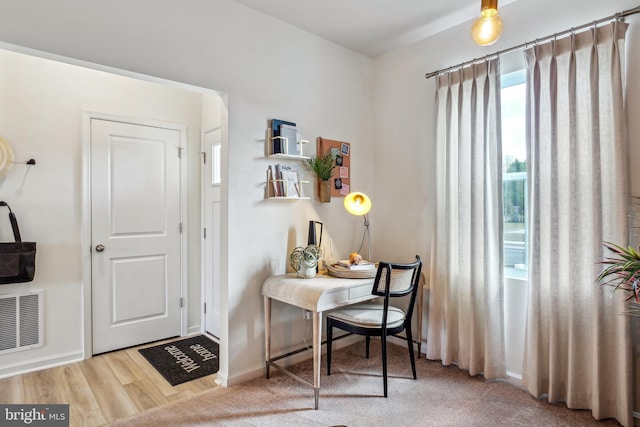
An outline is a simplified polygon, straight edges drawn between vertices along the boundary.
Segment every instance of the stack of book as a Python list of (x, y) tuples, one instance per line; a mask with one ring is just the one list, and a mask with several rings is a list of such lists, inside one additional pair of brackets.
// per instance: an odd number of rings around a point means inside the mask
[(297, 169), (289, 165), (280, 164), (276, 164), (273, 172), (271, 165), (269, 167), (268, 174), (269, 180), (272, 186), (272, 192), (274, 197), (303, 197), (299, 173)]
[(295, 156), (299, 156), (302, 154), (301, 149), (301, 137), (300, 132), (296, 127), (296, 123), (277, 119), (271, 119), (271, 154), (285, 154)]
[(347, 268), (351, 270), (368, 270), (375, 269), (377, 265), (373, 262), (363, 260), (359, 263), (357, 264), (353, 264), (348, 260), (339, 260), (337, 265)]

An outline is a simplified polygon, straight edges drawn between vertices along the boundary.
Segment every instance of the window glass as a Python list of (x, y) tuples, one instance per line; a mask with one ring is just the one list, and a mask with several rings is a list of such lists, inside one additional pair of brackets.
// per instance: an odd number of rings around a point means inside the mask
[(501, 76), (501, 110), (502, 132), (503, 170), (503, 205), (504, 239), (503, 244), (505, 273), (507, 277), (526, 278), (528, 237), (527, 232), (527, 175), (526, 136), (525, 131), (526, 123), (525, 114), (526, 106), (525, 71), (521, 70)]
[(212, 181), (212, 185), (221, 185), (221, 143), (216, 143), (211, 146), (212, 154), (211, 152)]

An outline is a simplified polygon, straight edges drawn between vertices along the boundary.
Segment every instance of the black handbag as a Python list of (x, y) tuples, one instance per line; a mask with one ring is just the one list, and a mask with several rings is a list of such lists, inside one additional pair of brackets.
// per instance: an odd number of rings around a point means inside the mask
[(35, 271), (36, 242), (22, 242), (20, 233), (15, 215), (7, 203), (0, 200), (0, 206), (6, 206), (9, 210), (9, 216), (14, 236), (15, 242), (11, 243), (0, 243), (0, 284), (28, 282), (33, 280)]

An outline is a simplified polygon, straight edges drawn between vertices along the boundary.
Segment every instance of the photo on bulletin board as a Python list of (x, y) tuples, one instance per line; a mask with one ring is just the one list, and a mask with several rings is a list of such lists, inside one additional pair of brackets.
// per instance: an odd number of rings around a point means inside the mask
[(326, 154), (328, 151), (335, 155), (337, 170), (332, 178), (331, 193), (331, 197), (343, 197), (347, 195), (350, 187), (350, 143), (346, 142), (331, 140), (319, 137), (318, 136), (316, 145), (317, 149), (317, 156), (319, 157)]

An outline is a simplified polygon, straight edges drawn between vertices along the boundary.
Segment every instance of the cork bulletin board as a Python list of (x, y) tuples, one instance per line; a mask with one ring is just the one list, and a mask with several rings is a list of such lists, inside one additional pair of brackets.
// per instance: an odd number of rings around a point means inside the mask
[(317, 139), (317, 156), (319, 157), (329, 152), (335, 153), (336, 159), (336, 170), (331, 179), (331, 197), (345, 197), (350, 191), (350, 157), (351, 159), (350, 143), (326, 139), (319, 137)]

